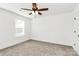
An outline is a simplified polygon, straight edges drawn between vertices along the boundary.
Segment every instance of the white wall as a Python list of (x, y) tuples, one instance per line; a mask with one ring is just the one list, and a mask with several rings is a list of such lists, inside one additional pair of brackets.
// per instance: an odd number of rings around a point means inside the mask
[[(1, 49), (14, 45), (18, 43), (23, 42), (29, 39), (30, 35), (30, 28), (31, 22), (30, 24), (31, 19), (27, 18), (25, 18), (19, 15), (8, 11), (0, 8), (0, 49)], [(16, 35), (15, 30), (15, 20), (18, 19), (26, 21), (25, 22), (25, 35), (20, 37), (16, 37), (15, 33)]]
[(72, 31), (73, 33), (72, 28), (72, 22), (73, 16), (72, 18), (72, 13), (67, 13), (58, 15), (53, 16), (55, 15), (44, 17), (40, 18), (42, 17), (34, 19), (33, 18), (32, 29), (32, 34), (33, 34), (32, 38), (36, 40), (49, 42), (59, 44), (67, 45), (71, 46), (73, 44), (71, 43), (72, 37)]

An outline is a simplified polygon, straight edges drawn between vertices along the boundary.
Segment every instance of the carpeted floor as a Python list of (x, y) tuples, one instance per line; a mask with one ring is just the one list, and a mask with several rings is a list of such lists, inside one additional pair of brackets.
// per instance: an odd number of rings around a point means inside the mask
[(0, 51), (0, 56), (77, 56), (77, 54), (73, 49), (72, 47), (68, 46), (60, 45), (48, 43), (42, 42), (32, 40), (28, 40), (30, 41), (27, 41), (23, 43), (17, 45), (4, 49)]

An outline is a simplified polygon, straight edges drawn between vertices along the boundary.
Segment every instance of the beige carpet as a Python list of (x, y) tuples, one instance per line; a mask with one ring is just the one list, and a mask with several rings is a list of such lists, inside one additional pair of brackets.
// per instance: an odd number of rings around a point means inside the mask
[(19, 44), (18, 45), (7, 48), (0, 51), (0, 55), (3, 56), (77, 56), (77, 54), (73, 49), (72, 47), (61, 45), (54, 44), (42, 42), (31, 40), (27, 41), (23, 43)]

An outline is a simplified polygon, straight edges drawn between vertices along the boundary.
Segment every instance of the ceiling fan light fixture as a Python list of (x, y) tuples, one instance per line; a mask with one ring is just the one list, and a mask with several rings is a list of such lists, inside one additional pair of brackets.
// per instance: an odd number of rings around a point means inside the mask
[(36, 12), (32, 11), (32, 15), (38, 15), (38, 11), (34, 11)]
[(36, 12), (32, 11), (32, 15), (35, 15), (35, 13)]
[(35, 14), (38, 15), (38, 11), (35, 11)]
[(32, 3), (32, 9), (22, 8), (20, 9), (30, 11), (32, 12), (28, 14), (31, 15), (31, 14), (34, 15), (41, 15), (43, 14), (39, 11), (47, 11), (49, 9), (47, 8), (38, 8), (36, 3)]

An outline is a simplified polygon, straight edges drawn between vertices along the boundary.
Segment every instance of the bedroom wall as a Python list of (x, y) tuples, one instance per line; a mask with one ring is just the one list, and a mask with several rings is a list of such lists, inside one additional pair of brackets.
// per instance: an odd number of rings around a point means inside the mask
[(41, 41), (49, 42), (59, 44), (65, 45), (72, 46), (71, 40), (72, 42), (72, 38), (73, 34), (72, 36), (73, 29), (72, 31), (73, 24), (72, 23), (73, 19), (72, 21), (73, 18), (72, 13), (65, 13), (63, 14), (55, 15), (43, 17), (40, 16), (39, 18), (34, 18), (32, 24), (32, 35), (33, 33), (32, 37), (33, 39)]
[[(31, 31), (30, 29), (31, 25), (30, 27), (31, 23), (30, 21), (32, 20), (29, 18), (25, 18), (15, 13), (5, 10), (0, 8), (0, 49), (1, 49), (14, 45), (25, 41), (29, 39), (30, 35), (30, 31)], [(22, 36), (16, 37), (15, 25), (15, 21), (16, 19), (23, 20), (25, 23), (25, 34)]]

